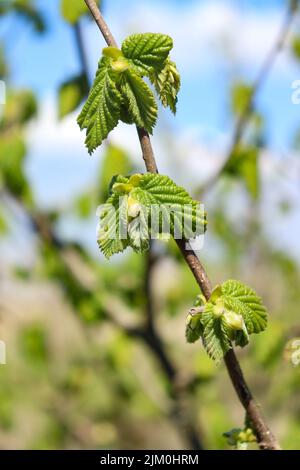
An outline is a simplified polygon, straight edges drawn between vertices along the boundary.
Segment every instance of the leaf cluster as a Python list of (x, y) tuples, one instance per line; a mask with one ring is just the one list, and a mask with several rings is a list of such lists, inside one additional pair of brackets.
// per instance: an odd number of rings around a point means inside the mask
[(125, 39), (120, 49), (113, 47), (107, 47), (103, 49), (103, 55), (100, 60), (95, 79), (87, 100), (78, 118), (78, 123), (81, 129), (86, 129), (86, 143), (89, 153), (93, 152), (116, 126), (120, 120), (129, 124), (135, 123), (138, 127), (146, 129), (151, 134), (157, 120), (158, 107), (154, 94), (144, 79), (146, 77), (152, 82), (163, 105), (169, 107), (175, 114), (176, 110), (177, 96), (180, 86), (180, 78), (175, 63), (170, 60), (169, 54), (173, 46), (173, 40), (168, 35), (149, 33), (131, 35)]
[(136, 252), (141, 252), (149, 248), (149, 238), (170, 238), (170, 236), (187, 239), (194, 238), (205, 231), (206, 223), (206, 216), (200, 204), (192, 199), (185, 189), (175, 184), (169, 177), (162, 175), (148, 173), (144, 174), (136, 174), (126, 177), (119, 175), (112, 180), (110, 195), (101, 209), (98, 236), (99, 248), (108, 259), (114, 253), (122, 252), (126, 247), (131, 246)]
[(195, 315), (189, 314), (186, 324), (186, 336), (188, 342), (194, 342), (201, 337), (205, 348), (209, 356), (213, 359), (219, 362), (232, 346), (232, 342), (238, 346), (243, 347), (247, 345), (251, 334), (263, 332), (267, 325), (267, 313), (261, 299), (254, 290), (238, 281), (233, 280), (229, 280), (214, 288), (211, 298), (204, 304), (203, 313)]

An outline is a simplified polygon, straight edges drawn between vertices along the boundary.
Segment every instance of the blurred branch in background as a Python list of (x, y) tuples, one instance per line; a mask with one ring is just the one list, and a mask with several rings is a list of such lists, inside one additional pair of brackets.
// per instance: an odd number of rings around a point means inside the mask
[(244, 149), (239, 148), (244, 135), (250, 122), (255, 116), (255, 100), (257, 95), (265, 83), (279, 54), (282, 50), (291, 31), (298, 10), (299, 0), (288, 0), (288, 7), (281, 27), (276, 40), (273, 46), (263, 62), (252, 85), (245, 85), (240, 90), (241, 96), (240, 98), (241, 102), (239, 107), (235, 110), (237, 113), (237, 119), (234, 130), (231, 144), (223, 163), (216, 173), (204, 183), (205, 184), (196, 190), (198, 197), (211, 190), (216, 183), (225, 172), (230, 169), (230, 163), (234, 158), (235, 154)]

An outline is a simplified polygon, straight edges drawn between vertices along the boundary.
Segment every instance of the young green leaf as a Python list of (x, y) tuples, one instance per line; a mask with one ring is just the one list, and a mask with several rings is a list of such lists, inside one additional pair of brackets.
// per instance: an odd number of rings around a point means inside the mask
[(114, 254), (124, 251), (127, 246), (128, 246), (129, 242), (127, 234), (127, 196), (120, 197), (120, 195), (116, 193), (112, 193), (110, 197), (108, 198), (106, 203), (102, 208), (100, 216), (100, 223), (97, 238), (99, 247), (106, 258), (110, 258)]
[(180, 87), (180, 76), (175, 63), (171, 61), (169, 57), (166, 60), (164, 68), (160, 71), (153, 70), (149, 75), (150, 81), (154, 86), (157, 93), (164, 107), (169, 107), (174, 114), (176, 113), (177, 97)]
[(238, 450), (247, 450), (250, 443), (254, 443), (257, 442), (257, 438), (254, 434), (252, 429), (246, 426), (242, 429), (237, 429), (235, 428), (223, 434), (224, 437), (227, 438), (227, 443), (235, 449)]
[[(86, 144), (90, 154), (98, 147), (120, 120), (129, 124), (135, 123), (138, 127), (146, 129), (151, 134), (157, 120), (157, 103), (153, 92), (143, 79), (144, 74), (148, 76), (154, 85), (161, 101), (164, 106), (169, 106), (174, 113), (176, 112), (177, 95), (180, 85), (180, 78), (176, 66), (169, 58), (169, 52), (173, 45), (172, 39), (166, 35), (150, 33), (132, 35), (124, 41), (121, 50), (116, 47), (104, 47), (95, 80), (87, 101), (78, 119), (78, 123), (82, 129), (87, 129)], [(70, 91), (69, 86), (66, 91), (67, 99)]]
[[(128, 216), (134, 218), (128, 225), (128, 233), (130, 246), (137, 252), (142, 252), (149, 249), (149, 239), (148, 220), (148, 216), (149, 212), (147, 206), (141, 206), (136, 202), (131, 208), (131, 212), (130, 213), (129, 202), (131, 196), (128, 197)], [(134, 211), (132, 211), (133, 207)]]
[(243, 317), (249, 334), (261, 332), (267, 327), (267, 313), (261, 299), (254, 290), (238, 281), (229, 280), (222, 284), (222, 296), (225, 302), (226, 307), (231, 309), (237, 313), (240, 313)]
[(173, 41), (169, 36), (161, 34), (151, 33), (145, 33), (141, 34), (134, 34), (125, 39), (122, 44), (122, 51), (125, 57), (128, 58), (141, 74), (148, 75), (154, 69), (159, 72), (162, 69), (171, 49), (173, 46)]
[(193, 343), (197, 341), (203, 334), (203, 327), (201, 321), (201, 313), (198, 313), (194, 314), (190, 313), (187, 315), (186, 322), (186, 327), (185, 331), (186, 339), (188, 343)]
[(113, 128), (117, 125), (119, 120), (122, 101), (122, 97), (116, 86), (116, 73), (111, 68), (110, 63), (110, 59), (103, 56), (99, 63), (98, 69), (94, 83), (87, 100), (78, 118), (78, 123), (81, 129), (87, 129), (86, 146), (91, 154), (102, 142)]
[[(197, 202), (193, 200), (185, 190), (177, 185), (166, 176), (147, 173), (143, 175), (136, 174), (129, 177), (118, 176), (113, 179), (111, 186), (111, 195), (106, 202), (112, 206), (110, 210), (106, 208), (106, 214), (100, 220), (100, 227), (98, 235), (99, 246), (104, 254), (108, 257), (115, 253), (122, 251), (129, 245), (136, 251), (143, 251), (148, 248), (150, 236), (157, 238), (164, 233), (186, 239), (192, 238), (204, 232), (206, 223), (205, 214)], [(119, 229), (121, 214), (124, 218), (121, 220), (122, 234)]]
[(257, 295), (254, 290), (238, 281), (228, 280), (221, 285), (215, 288), (209, 301), (205, 304), (203, 313), (201, 316), (201, 322), (203, 326), (203, 343), (210, 357), (218, 361), (232, 347), (231, 343), (233, 342), (237, 345), (243, 347), (249, 343), (249, 335), (253, 333), (258, 333), (264, 330), (267, 324), (267, 314), (261, 300)]
[(123, 95), (127, 106), (127, 110), (129, 115), (129, 119), (135, 122), (139, 127), (144, 128), (150, 133), (152, 132), (157, 120), (157, 106), (154, 95), (149, 87), (142, 78), (131, 70), (127, 70), (122, 76), (121, 89)]
[(203, 326), (203, 333), (202, 337), (204, 346), (209, 356), (210, 357), (218, 363), (226, 353), (232, 346), (231, 345), (232, 336), (231, 331), (222, 317), (222, 315), (219, 316), (215, 314), (214, 310), (213, 305), (208, 302), (205, 306), (204, 312), (201, 317), (201, 322)]
[(132, 196), (136, 198), (141, 204), (147, 205), (151, 208), (152, 226), (151, 225), (152, 236), (156, 237), (160, 234), (165, 233), (180, 238), (190, 239), (204, 233), (206, 224), (205, 214), (199, 203), (191, 198), (184, 188), (176, 185), (169, 177), (162, 175), (146, 173), (141, 179), (138, 186), (132, 192)]

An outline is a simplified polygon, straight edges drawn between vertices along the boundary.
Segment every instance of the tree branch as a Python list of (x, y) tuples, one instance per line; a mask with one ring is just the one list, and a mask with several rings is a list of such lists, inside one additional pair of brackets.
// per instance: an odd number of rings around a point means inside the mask
[(104, 19), (95, 1), (84, 0), (92, 15), (102, 34), (108, 46), (117, 47), (118, 47), (117, 43), (109, 28)]
[[(249, 388), (244, 378), (233, 349), (225, 355), (225, 362), (229, 375), (240, 400), (253, 424), (253, 427), (258, 439), (259, 444), (262, 449), (276, 450), (280, 448), (276, 440), (264, 419), (259, 408), (253, 399)], [(204, 268), (193, 251), (186, 249), (184, 240), (177, 240), (177, 243), (201, 290), (206, 298), (209, 299), (211, 292), (211, 284)], [(108, 45), (117, 45), (94, 0), (84, 0), (91, 12)], [(139, 136), (141, 146), (146, 167), (148, 171), (157, 167), (154, 155), (152, 151), (143, 152), (145, 148), (147, 150), (152, 149), (149, 135), (144, 130)]]

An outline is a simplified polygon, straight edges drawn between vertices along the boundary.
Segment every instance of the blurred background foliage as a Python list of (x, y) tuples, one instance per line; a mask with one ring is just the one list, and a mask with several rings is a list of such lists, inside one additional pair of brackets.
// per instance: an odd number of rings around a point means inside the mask
[[(6, 342), (8, 364), (0, 366), (0, 448), (50, 449), (79, 448), (192, 448), (225, 449), (231, 447), (223, 433), (233, 428), (243, 428), (244, 416), (223, 366), (217, 367), (209, 360), (200, 345), (186, 345), (184, 335), (185, 315), (199, 292), (175, 245), (155, 241), (150, 253), (140, 256), (129, 252), (108, 264), (83, 241), (77, 233), (92, 220), (95, 226), (95, 210), (107, 197), (110, 180), (117, 173), (126, 174), (140, 169), (129, 151), (111, 140), (106, 143), (102, 158), (98, 159), (92, 179), (83, 191), (75, 191), (67, 206), (58, 202), (55, 207), (45, 208), (39, 202), (34, 185), (27, 174), (29, 153), (28, 130), (34, 128), (40, 104), (34, 90), (15, 86), (10, 73), (9, 51), (4, 37), (0, 45), (0, 78), (6, 82), (6, 104), (0, 108), (0, 226), (2, 266), (0, 272), (0, 338)], [(280, 249), (270, 242), (272, 227), (266, 232), (262, 212), (265, 198), (261, 180), (260, 156), (267, 147), (265, 132), (268, 124), (263, 111), (253, 105), (248, 111), (247, 131), (215, 177), (203, 186), (190, 181), (190, 190), (203, 198), (209, 217), (209, 228), (202, 256), (215, 283), (231, 278), (241, 279), (256, 288), (270, 310), (270, 323), (266, 332), (251, 340), (251, 345), (238, 353), (248, 379), (274, 431), (286, 449), (300, 448), (300, 369), (292, 366), (288, 346), (291, 339), (300, 336), (299, 309), (299, 264), (284, 247)], [(62, 0), (56, 3), (63, 19), (74, 33), (74, 46), (78, 51), (80, 69), (57, 88), (57, 119), (62, 120), (75, 111), (86, 95), (91, 77), (83, 41), (86, 9), (82, 0)], [(50, 27), (40, 2), (26, 0), (2, 1), (0, 5), (0, 22), (11, 16), (23, 27), (29, 25), (38, 42)], [(236, 120), (247, 108), (253, 92), (252, 84), (235, 76), (228, 87), (231, 119)], [(22, 256), (7, 256), (7, 246), (14, 247), (21, 241), (21, 250), (32, 252), (31, 263), (22, 263)], [(176, 146), (176, 132), (166, 125), (160, 129), (173, 152)], [(278, 199), (278, 210), (284, 224), (284, 214), (292, 209), (282, 194)], [(296, 61), (300, 58), (300, 40), (296, 33), (289, 44)], [(182, 172), (185, 164), (175, 156), (171, 166), (174, 174)], [(61, 226), (65, 220), (70, 221), (68, 236), (64, 236)], [(55, 56), (46, 58), (55, 68)], [(236, 205), (235, 200), (242, 201), (242, 208)]]

